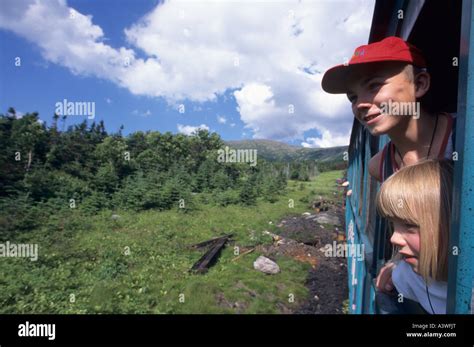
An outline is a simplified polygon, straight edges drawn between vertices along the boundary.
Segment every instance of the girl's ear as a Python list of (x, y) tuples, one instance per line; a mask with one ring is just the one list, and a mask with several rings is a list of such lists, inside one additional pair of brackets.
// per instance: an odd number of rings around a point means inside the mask
[(420, 98), (425, 95), (428, 91), (430, 87), (430, 83), (431, 77), (429, 73), (425, 71), (422, 71), (417, 74), (414, 78), (415, 90), (415, 96), (417, 99)]

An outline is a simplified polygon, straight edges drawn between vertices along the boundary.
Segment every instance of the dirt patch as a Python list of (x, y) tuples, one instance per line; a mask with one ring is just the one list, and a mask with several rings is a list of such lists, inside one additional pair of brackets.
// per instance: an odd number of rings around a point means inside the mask
[(239, 280), (236, 285), (235, 287), (241, 289), (245, 291), (252, 297), (256, 297), (257, 295), (257, 293), (253, 290), (246, 286), (243, 282)]
[(228, 308), (233, 309), (235, 313), (244, 313), (248, 307), (248, 303), (239, 301), (234, 302), (228, 301), (224, 294), (225, 293), (218, 293), (216, 296), (216, 301), (220, 307)]
[(282, 220), (277, 226), (281, 228), (281, 230), (278, 234), (286, 238), (292, 239), (299, 242), (316, 247), (322, 247), (336, 239), (344, 234), (342, 208), (338, 207), (335, 207), (326, 212), (316, 212), (298, 216), (291, 216)]
[(307, 245), (288, 238), (282, 238), (275, 234), (271, 234), (274, 238), (275, 242), (271, 245), (261, 245), (257, 247), (257, 251), (263, 253), (267, 257), (274, 260), (278, 256), (284, 256), (291, 257), (299, 261), (309, 263), (314, 269), (317, 264), (317, 260), (318, 252), (316, 248), (312, 246)]
[(326, 260), (321, 261), (319, 266), (315, 269), (310, 270), (306, 284), (310, 291), (310, 298), (294, 313), (309, 314), (339, 314), (343, 313), (343, 303), (348, 297), (347, 272), (347, 267), (345, 259), (331, 258), (326, 258)]
[(308, 300), (292, 313), (309, 314), (343, 314), (343, 303), (348, 297), (347, 258), (325, 257), (324, 247), (328, 244), (332, 245), (334, 241), (339, 243), (344, 242), (343, 211), (341, 205), (332, 205), (327, 211), (321, 212), (316, 211), (298, 216), (290, 216), (281, 220), (277, 225), (280, 229), (279, 235), (271, 234), (275, 242), (271, 245), (259, 246), (259, 251), (270, 257), (278, 255), (289, 256), (299, 261), (306, 262), (312, 265), (306, 284), (310, 293)]

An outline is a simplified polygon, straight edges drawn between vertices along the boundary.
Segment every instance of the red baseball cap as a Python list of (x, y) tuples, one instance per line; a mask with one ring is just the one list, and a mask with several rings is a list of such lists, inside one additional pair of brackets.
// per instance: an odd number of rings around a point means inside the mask
[(326, 92), (335, 94), (342, 93), (346, 93), (347, 85), (347, 80), (350, 72), (356, 65), (370, 63), (388, 61), (397, 61), (410, 63), (420, 68), (426, 68), (426, 62), (420, 50), (416, 47), (400, 38), (394, 36), (390, 36), (380, 41), (358, 47), (354, 52), (353, 56), (348, 63), (335, 66), (326, 71), (322, 79), (322, 87)]

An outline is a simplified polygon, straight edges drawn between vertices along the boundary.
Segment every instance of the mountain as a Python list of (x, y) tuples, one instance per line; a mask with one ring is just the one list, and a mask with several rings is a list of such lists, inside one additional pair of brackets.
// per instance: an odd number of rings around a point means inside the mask
[(258, 139), (259, 140), (247, 140), (225, 141), (225, 144), (231, 148), (236, 149), (257, 149), (257, 155), (266, 160), (273, 161), (290, 161), (313, 160), (322, 162), (343, 161), (344, 152), (348, 150), (348, 146), (342, 146), (327, 148), (309, 148), (299, 147), (280, 142), (279, 141)]

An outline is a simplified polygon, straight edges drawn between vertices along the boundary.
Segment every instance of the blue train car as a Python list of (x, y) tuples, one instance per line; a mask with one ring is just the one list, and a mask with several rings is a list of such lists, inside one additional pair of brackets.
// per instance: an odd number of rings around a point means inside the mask
[[(471, 302), (473, 295), (474, 261), (474, 45), (474, 5), (472, 0), (433, 1), (397, 0), (377, 0), (374, 12), (369, 42), (378, 41), (388, 36), (398, 36), (422, 49), (427, 59), (433, 82), (428, 101), (438, 109), (456, 114), (454, 183), (451, 237), (450, 241), (447, 312), (460, 314), (473, 313), (474, 308)], [(382, 313), (375, 301), (375, 279), (379, 270), (390, 256), (390, 252), (386, 222), (378, 216), (374, 204), (376, 194), (381, 185), (369, 176), (368, 169), (369, 159), (379, 151), (388, 141), (386, 136), (374, 137), (356, 120), (354, 120), (349, 149), (349, 164), (347, 176), (352, 192), (346, 199), (346, 234), (348, 243), (356, 245), (362, 244), (365, 250), (365, 255), (362, 261), (354, 257), (348, 257), (349, 297), (349, 312), (357, 314)]]

